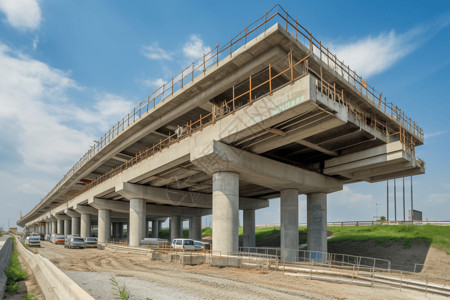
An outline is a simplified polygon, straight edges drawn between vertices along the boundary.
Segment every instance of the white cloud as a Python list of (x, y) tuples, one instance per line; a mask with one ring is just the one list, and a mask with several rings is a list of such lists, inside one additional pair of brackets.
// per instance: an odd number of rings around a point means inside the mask
[(353, 42), (341, 44), (336, 44), (330, 47), (334, 49), (338, 58), (353, 69), (359, 74), (366, 78), (380, 73), (386, 70), (415, 49), (420, 43), (417, 38), (425, 31), (421, 28), (416, 28), (402, 34), (398, 34), (393, 30), (388, 33), (382, 33), (375, 37), (369, 36)]
[(149, 46), (143, 46), (141, 52), (142, 50), (142, 54), (146, 56), (147, 58), (155, 60), (172, 60), (172, 57), (170, 53), (163, 49), (158, 46), (158, 43), (155, 43)]
[(39, 37), (36, 35), (33, 41), (32, 45), (34, 50), (36, 50), (39, 40)]
[(441, 205), (446, 203), (450, 203), (450, 194), (440, 193), (436, 193), (434, 194), (430, 194), (426, 200), (427, 205)]
[[(41, 62), (30, 58), (5, 46), (0, 43), (0, 108), (0, 128), (9, 128), (9, 132), (3, 132), (0, 142), (0, 151), (17, 154), (21, 159), (13, 169), (17, 170), (26, 169), (30, 174), (36, 171), (44, 172), (50, 174), (63, 174), (88, 150), (99, 130), (105, 131), (112, 123), (116, 121), (132, 107), (131, 103), (118, 96), (106, 93), (100, 94), (94, 99), (94, 108), (90, 110), (78, 107), (68, 96), (69, 89), (80, 89), (66, 72), (52, 68)], [(4, 141), (14, 139), (14, 146)]]
[(143, 80), (144, 85), (148, 87), (158, 88), (162, 86), (162, 85), (166, 83), (166, 81), (161, 78), (156, 78), (158, 79), (149, 79)]
[(429, 139), (429, 138), (438, 136), (443, 135), (447, 133), (446, 131), (436, 131), (438, 132), (426, 133), (425, 134), (425, 139)]
[(183, 54), (188, 58), (192, 59), (196, 59), (202, 57), (204, 53), (205, 54), (210, 52), (211, 48), (207, 46), (205, 46), (203, 41), (200, 37), (200, 36), (193, 34), (192, 36), (191, 34), (189, 41), (184, 44), (183, 49)]
[(6, 16), (6, 20), (9, 24), (15, 28), (22, 30), (34, 30), (38, 28), (40, 24), (41, 20), (41, 11), (37, 0), (0, 0), (0, 9)]

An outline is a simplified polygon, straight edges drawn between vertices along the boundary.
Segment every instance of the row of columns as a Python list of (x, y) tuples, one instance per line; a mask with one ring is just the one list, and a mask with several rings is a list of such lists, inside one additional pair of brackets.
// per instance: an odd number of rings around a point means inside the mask
[[(238, 234), (239, 222), (239, 174), (232, 172), (215, 172), (212, 179), (213, 183), (212, 208), (213, 220), (212, 224), (213, 230), (213, 250), (224, 253), (231, 253), (239, 251), (239, 238)], [(296, 259), (299, 245), (298, 218), (298, 199), (299, 191), (295, 189), (285, 189), (280, 192), (280, 223), (281, 227), (280, 238), (281, 256), (288, 260)], [(327, 252), (327, 197), (325, 193), (312, 193), (307, 195), (307, 228), (308, 250)], [(139, 246), (141, 240), (148, 236), (149, 229), (146, 208), (146, 201), (142, 199), (130, 199), (129, 223), (127, 227), (129, 242), (130, 246)], [(78, 234), (82, 237), (91, 236), (91, 214), (82, 213), (77, 217), (55, 219), (45, 225), (45, 232), (71, 234)], [(123, 224), (111, 223), (111, 210), (105, 209), (98, 209), (98, 240), (100, 244), (108, 241), (112, 235), (116, 237), (122, 237), (123, 231)], [(255, 247), (255, 209), (244, 209), (243, 238), (243, 247)], [(183, 216), (170, 216), (170, 239), (183, 237)], [(189, 237), (196, 240), (201, 240), (201, 216), (194, 216), (189, 218)], [(157, 237), (161, 225), (160, 221), (152, 220), (153, 237)]]
[[(223, 253), (231, 253), (239, 251), (238, 226), (239, 228), (239, 174), (232, 172), (217, 172), (213, 174), (213, 200), (212, 204), (213, 220), (213, 234), (212, 241), (214, 250)], [(286, 261), (297, 261), (299, 245), (299, 232), (298, 199), (299, 191), (296, 189), (287, 189), (281, 190), (280, 197), (280, 243), (281, 257)], [(307, 230), (308, 250), (320, 252), (327, 252), (327, 195), (324, 193), (311, 193), (307, 195)], [(255, 243), (255, 210), (244, 210), (243, 243), (244, 247), (254, 247)]]

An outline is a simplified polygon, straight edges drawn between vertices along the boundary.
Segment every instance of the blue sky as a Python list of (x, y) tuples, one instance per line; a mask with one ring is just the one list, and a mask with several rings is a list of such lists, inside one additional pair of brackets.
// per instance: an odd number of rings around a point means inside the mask
[[(0, 227), (17, 221), (20, 210), (25, 214), (56, 184), (67, 171), (109, 127), (166, 80), (188, 65), (205, 51), (227, 41), (275, 5), (275, 1), (100, 1), (0, 0), (0, 190)], [(425, 160), (427, 174), (413, 178), (415, 208), (423, 211), (425, 219), (450, 220), (450, 163), (448, 157), (450, 146), (449, 116), (450, 112), (450, 1), (377, 1), (372, 3), (361, 1), (278, 1), (287, 11), (341, 58), (417, 122), (425, 130), (425, 145), (417, 148), (417, 156)], [(371, 220), (378, 204), (379, 215), (386, 212), (386, 182), (374, 184), (360, 183), (346, 186), (344, 191), (329, 195), (328, 216), (329, 221), (354, 220)], [(271, 200), (271, 208), (257, 212), (257, 224), (279, 223), (279, 201)], [(402, 218), (401, 208), (402, 196), (401, 180), (397, 180), (398, 218)], [(300, 222), (306, 222), (305, 196), (300, 196)], [(409, 210), (409, 177), (406, 182), (406, 202)]]

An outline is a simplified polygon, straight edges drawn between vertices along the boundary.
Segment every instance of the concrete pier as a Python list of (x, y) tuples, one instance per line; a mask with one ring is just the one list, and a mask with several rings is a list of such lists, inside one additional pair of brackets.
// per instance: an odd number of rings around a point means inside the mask
[(130, 199), (130, 218), (128, 231), (129, 241), (130, 246), (136, 247), (140, 245), (140, 241), (145, 237), (145, 231), (146, 209), (146, 203), (144, 199)]
[(213, 174), (213, 189), (212, 210), (213, 214), (212, 218), (213, 228), (212, 236), (213, 250), (225, 254), (238, 251), (239, 245), (238, 229), (239, 227), (239, 174), (232, 172), (217, 172)]
[(182, 225), (181, 224), (181, 217), (179, 216), (171, 216), (170, 219), (170, 243), (173, 239), (177, 238), (181, 238), (182, 236), (182, 234), (180, 230)]
[(312, 193), (307, 195), (307, 238), (308, 250), (314, 251), (327, 252), (327, 194), (323, 193)]
[(159, 221), (155, 220), (154, 220), (152, 222), (152, 237), (154, 238), (158, 238), (159, 234)]
[(60, 219), (58, 219), (57, 222), (57, 233), (62, 234), (64, 234), (64, 220)]
[(57, 223), (56, 221), (52, 221), (51, 224), (51, 234), (56, 234), (57, 230), (57, 226), (56, 223)]
[(105, 243), (109, 241), (110, 240), (111, 232), (111, 210), (103, 209), (99, 209), (98, 212), (98, 242), (101, 243)]
[(75, 235), (79, 235), (80, 233), (80, 217), (72, 217), (71, 228), (72, 226), (72, 234)]
[(91, 217), (90, 215), (85, 213), (81, 213), (80, 222), (80, 236), (83, 238), (90, 237), (91, 235)]
[(193, 216), (189, 218), (189, 238), (196, 240), (201, 240), (202, 236), (201, 233), (202, 235), (201, 220), (202, 222), (201, 216)]
[(64, 219), (64, 235), (67, 236), (71, 234), (72, 234), (71, 229), (72, 229), (71, 226), (71, 219), (67, 218), (68, 219)]
[(255, 210), (253, 209), (245, 209), (247, 210), (243, 210), (243, 247), (254, 247), (256, 246), (255, 237)]
[(281, 226), (280, 237), (280, 241), (281, 257), (283, 261), (290, 262), (295, 262), (298, 256), (299, 240), (299, 231), (298, 227), (299, 222), (298, 211), (298, 190), (294, 189), (287, 189), (281, 191), (280, 203), (280, 222)]

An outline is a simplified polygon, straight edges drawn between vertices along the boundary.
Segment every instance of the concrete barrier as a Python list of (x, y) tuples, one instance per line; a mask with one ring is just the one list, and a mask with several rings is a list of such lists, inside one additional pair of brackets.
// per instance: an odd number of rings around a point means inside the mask
[(204, 264), (206, 261), (206, 256), (204, 255), (181, 255), (180, 258), (180, 263), (183, 265), (195, 265)]
[(17, 248), (21, 256), (31, 269), (45, 299), (77, 300), (88, 299), (94, 299), (71, 279), (46, 258), (45, 258), (38, 254), (34, 254), (29, 251), (19, 242), (17, 242)]
[(3, 299), (5, 291), (6, 286), (7, 278), (5, 271), (8, 267), (10, 262), (11, 254), (13, 249), (12, 242), (11, 238), (8, 236), (2, 236), (4, 237), (0, 237), (0, 299)]

